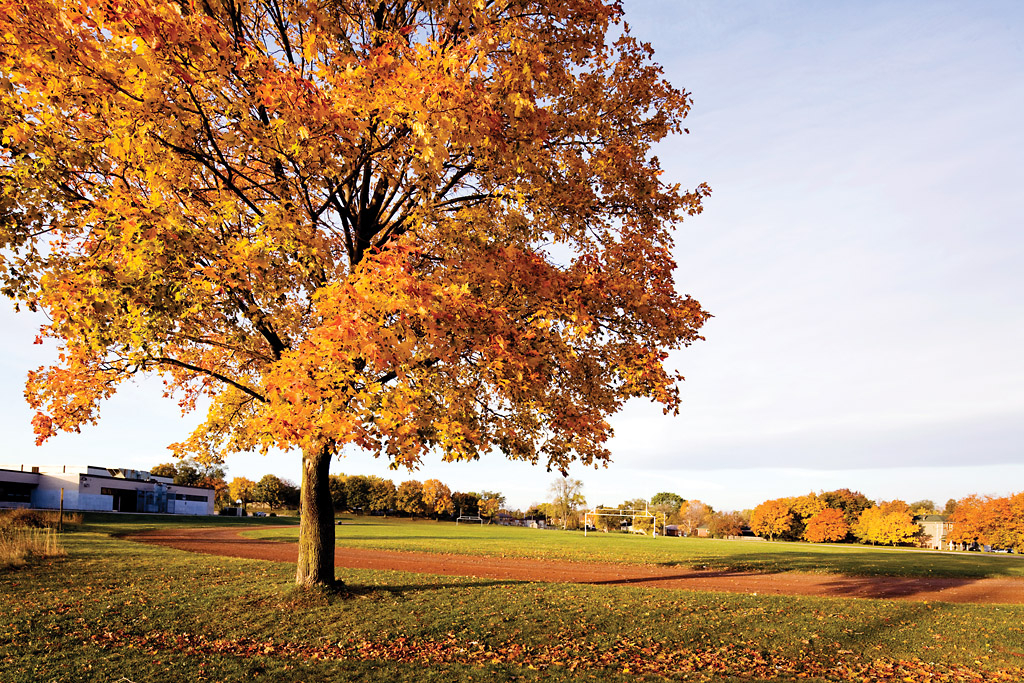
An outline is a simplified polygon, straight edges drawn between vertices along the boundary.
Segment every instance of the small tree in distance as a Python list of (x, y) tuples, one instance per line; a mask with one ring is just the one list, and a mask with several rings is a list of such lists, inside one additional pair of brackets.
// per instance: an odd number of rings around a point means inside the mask
[(864, 511), (852, 529), (852, 533), (860, 540), (865, 543), (894, 546), (907, 543), (920, 533), (921, 529), (913, 520), (906, 503), (901, 501), (882, 502), (878, 507), (872, 507)]
[(729, 512), (725, 513), (717, 513), (713, 514), (708, 522), (708, 531), (711, 536), (717, 538), (725, 538), (731, 536), (741, 536), (744, 528), (744, 519), (741, 513), (735, 512)]
[(162, 463), (150, 468), (149, 472), (151, 476), (167, 477), (173, 479), (176, 473), (176, 466), (171, 463)]
[(461, 515), (470, 515), (480, 513), (481, 499), (480, 495), (474, 492), (452, 492), (452, 500), (454, 505), (456, 514)]
[(754, 509), (751, 515), (750, 526), (754, 533), (763, 536), (768, 536), (771, 540), (791, 529), (792, 519), (789, 502), (785, 499), (777, 499), (763, 502)]
[(804, 539), (812, 543), (831, 542), (836, 542), (844, 540), (849, 532), (843, 512), (834, 508), (825, 508), (813, 516), (807, 521), (804, 533)]
[(395, 507), (396, 493), (396, 488), (392, 480), (374, 476), (369, 477), (370, 484), (368, 498), (368, 506), (371, 511), (386, 513)]
[(231, 501), (234, 503), (241, 500), (240, 504), (244, 510), (246, 505), (254, 500), (256, 483), (249, 479), (244, 477), (236, 477), (231, 480), (228, 488)]
[(398, 487), (396, 495), (396, 507), (399, 511), (414, 517), (421, 517), (427, 515), (427, 508), (423, 500), (423, 488), (421, 482), (414, 480), (404, 482)]
[(843, 511), (845, 520), (848, 526), (852, 528), (864, 510), (872, 507), (873, 503), (861, 493), (847, 488), (843, 488), (821, 494), (822, 500), (830, 507)]
[(650, 502), (650, 509), (654, 512), (658, 513), (668, 524), (675, 524), (678, 520), (680, 511), (686, 500), (677, 494), (668, 492), (660, 492), (651, 497)]
[(445, 515), (450, 515), (455, 512), (455, 508), (449, 487), (439, 480), (435, 479), (429, 479), (423, 482), (422, 491), (422, 497), (423, 503), (428, 512), (432, 513), (437, 517)]
[(253, 501), (265, 504), (273, 510), (280, 508), (283, 504), (283, 499), (284, 487), (281, 480), (276, 476), (272, 474), (265, 474), (255, 485), (253, 489)]
[(502, 507), (505, 503), (505, 496), (498, 492), (484, 491), (480, 494), (480, 504), (479, 511), (481, 515), (491, 521), (497, 516)]
[(365, 513), (369, 511), (371, 498), (371, 490), (372, 482), (368, 477), (361, 475), (350, 475), (345, 478), (345, 494), (347, 505), (350, 510)]
[(332, 506), (334, 510), (344, 510), (348, 508), (345, 486), (346, 477), (343, 475), (329, 475), (329, 489), (332, 502)]
[(931, 499), (922, 499), (909, 504), (910, 511), (915, 515), (924, 515), (933, 514), (937, 512), (936, 504)]
[(572, 528), (578, 528), (579, 523), (577, 511), (586, 506), (586, 499), (583, 493), (583, 481), (566, 476), (558, 478), (549, 486), (549, 492), (551, 496), (552, 513), (560, 522), (563, 529)]
[(695, 499), (686, 502), (681, 508), (679, 514), (679, 526), (687, 537), (694, 535), (699, 527), (705, 524), (710, 520), (713, 510), (701, 501)]

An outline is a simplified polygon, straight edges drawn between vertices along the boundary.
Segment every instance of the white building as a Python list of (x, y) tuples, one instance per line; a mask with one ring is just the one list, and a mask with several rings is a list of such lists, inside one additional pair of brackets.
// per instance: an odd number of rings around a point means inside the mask
[(949, 545), (947, 541), (948, 535), (952, 528), (952, 523), (948, 522), (946, 515), (940, 515), (931, 514), (927, 515), (921, 515), (914, 517), (914, 521), (922, 527), (922, 533), (920, 539), (920, 546), (936, 549), (942, 549)]
[(174, 485), (172, 478), (153, 476), (144, 471), (86, 466), (21, 466), (17, 468), (0, 469), (0, 507), (23, 507), (57, 509), (61, 504), (61, 492), (63, 488), (63, 508), (73, 510), (91, 511), (140, 512), (197, 515), (214, 515), (215, 492), (212, 488)]

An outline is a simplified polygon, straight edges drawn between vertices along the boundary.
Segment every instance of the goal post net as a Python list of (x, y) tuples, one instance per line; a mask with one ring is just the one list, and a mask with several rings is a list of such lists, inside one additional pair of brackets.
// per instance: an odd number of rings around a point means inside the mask
[(458, 516), (456, 518), (456, 526), (461, 522), (474, 522), (483, 525), (485, 520), (479, 515), (479, 510), (463, 512), (460, 507)]
[[(612, 517), (630, 520), (630, 528), (636, 533), (648, 534), (642, 527), (638, 527), (637, 521), (649, 522), (652, 537), (657, 537), (659, 520), (661, 525), (661, 535), (664, 536), (666, 523), (665, 516), (652, 512), (647, 508), (639, 509), (621, 508), (617, 509), (605, 508), (595, 508), (594, 510), (585, 512), (583, 517), (584, 529), (584, 535), (586, 536), (590, 527), (590, 519), (596, 520), (602, 517)], [(596, 523), (593, 528), (597, 529)]]

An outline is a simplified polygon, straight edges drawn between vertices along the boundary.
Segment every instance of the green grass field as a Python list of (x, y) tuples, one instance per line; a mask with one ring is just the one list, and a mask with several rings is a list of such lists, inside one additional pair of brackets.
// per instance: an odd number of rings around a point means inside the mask
[(249, 527), (255, 529), (269, 526), (296, 525), (297, 530), (298, 518), (294, 516), (264, 517), (198, 516), (90, 512), (84, 514), (81, 530), (117, 535), (157, 528), (185, 528), (227, 526)]
[[(46, 681), (400, 681), (710, 681), (1017, 681), (1024, 677), (1024, 607), (735, 595), (618, 587), (528, 583), (375, 571), (339, 570), (350, 592), (342, 596), (293, 589), (293, 565), (197, 555), (135, 543), (109, 534), (155, 524), (157, 518), (110, 520), (88, 518), (79, 529), (64, 536), (67, 557), (0, 573), (0, 682)], [(339, 528), (339, 537), (359, 531), (369, 543), (374, 531), (393, 539), (403, 527), (416, 542), (447, 541), (456, 533), (450, 524), (393, 525), (350, 524)], [(577, 534), (515, 529), (554, 548), (561, 544), (580, 560)], [(458, 534), (480, 543), (497, 531), (459, 526)]]
[[(995, 577), (1024, 577), (1024, 556), (971, 553), (942, 553), (925, 550), (905, 550), (856, 546), (798, 544), (669, 537), (661, 538), (616, 534), (570, 532), (441, 522), (349, 516), (336, 529), (336, 543), (340, 546), (395, 550), (566, 560), (578, 562), (606, 562), (769, 572), (791, 571), (841, 574), (972, 578)], [(251, 532), (253, 536), (297, 541), (297, 528), (267, 529)]]
[[(206, 556), (134, 543), (111, 534), (161, 525), (193, 525), (199, 519), (91, 515), (62, 541), (69, 555), (0, 573), (0, 681), (1015, 681), (1024, 679), (1024, 607), (790, 597), (769, 597), (444, 577), (395, 571), (338, 570), (349, 592), (343, 595), (295, 591), (294, 565)], [(699, 549), (729, 544), (687, 545), (686, 541), (601, 536), (585, 539), (579, 533), (351, 518), (337, 529), (342, 542), (622, 561), (681, 552), (728, 559), (728, 552)], [(230, 518), (205, 518), (213, 526), (240, 523)], [(280, 530), (254, 527), (252, 533), (280, 535)]]

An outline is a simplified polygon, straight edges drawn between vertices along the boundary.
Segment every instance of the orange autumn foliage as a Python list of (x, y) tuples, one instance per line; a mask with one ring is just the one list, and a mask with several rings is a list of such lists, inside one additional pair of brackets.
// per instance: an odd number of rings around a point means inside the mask
[(889, 502), (882, 502), (879, 506), (869, 508), (863, 511), (851, 531), (861, 542), (896, 546), (896, 545), (908, 543), (921, 532), (921, 527), (914, 521), (905, 502), (897, 500)]
[(834, 508), (824, 508), (808, 519), (804, 533), (804, 539), (815, 543), (844, 540), (850, 531), (842, 511)]
[(790, 509), (789, 499), (776, 499), (763, 502), (754, 509), (751, 515), (750, 524), (752, 531), (756, 534), (769, 537), (773, 540), (778, 536), (790, 529), (793, 519)]
[(696, 340), (708, 313), (675, 290), (672, 225), (700, 209), (706, 186), (689, 191), (664, 181), (651, 145), (682, 127), (691, 99), (664, 81), (648, 47), (629, 36), (619, 3), (608, 0), (554, 0), (390, 2), (275, 0), (122, 0), (21, 0), (0, 11), (0, 245), (0, 284), (4, 293), (50, 317), (39, 334), (59, 344), (56, 363), (29, 374), (27, 392), (39, 441), (97, 420), (100, 403), (136, 374), (158, 373), (186, 412), (204, 406), (207, 420), (174, 449), (210, 462), (240, 451), (296, 448), (304, 454), (298, 583), (330, 583), (333, 573), (329, 460), (349, 443), (412, 468), (430, 451), (447, 460), (469, 460), (491, 451), (564, 472), (572, 461), (595, 465), (609, 460), (610, 417), (631, 397), (647, 397), (677, 411), (679, 375), (665, 366), (667, 354)]
[(437, 515), (450, 515), (455, 511), (455, 507), (449, 487), (442, 482), (436, 479), (429, 479), (423, 482), (421, 492), (422, 502), (428, 511)]
[(981, 497), (972, 495), (958, 501), (955, 509), (948, 521), (953, 524), (948, 536), (951, 542), (968, 544), (977, 543), (1003, 549), (1024, 549), (1024, 491), (1005, 497)]
[(256, 482), (244, 477), (234, 477), (228, 485), (228, 493), (231, 502), (236, 502), (241, 501), (242, 505), (255, 501)]

